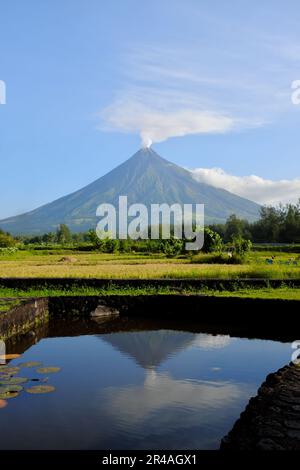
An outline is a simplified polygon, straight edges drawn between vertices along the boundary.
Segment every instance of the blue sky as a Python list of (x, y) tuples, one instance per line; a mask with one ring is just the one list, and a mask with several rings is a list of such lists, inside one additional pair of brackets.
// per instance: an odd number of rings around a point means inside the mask
[(0, 56), (0, 79), (6, 82), (6, 105), (0, 105), (0, 218), (19, 214), (80, 188), (102, 175), (131, 156), (141, 145), (141, 136), (144, 141), (153, 140), (153, 148), (172, 161), (195, 171), (195, 177), (263, 203), (293, 200), (300, 196), (300, 171), (298, 141), (300, 118), (300, 107), (291, 103), (291, 82), (300, 78), (300, 9), (297, 0), (236, 1), (232, 0), (154, 0), (145, 3), (137, 0), (88, 1), (78, 0), (15, 0), (1, 3)]

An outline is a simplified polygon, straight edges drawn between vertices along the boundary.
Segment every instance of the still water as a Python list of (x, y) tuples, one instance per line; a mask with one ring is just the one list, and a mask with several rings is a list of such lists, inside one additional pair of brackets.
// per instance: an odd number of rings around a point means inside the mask
[[(35, 339), (9, 348), (21, 352), (21, 357), (9, 361), (9, 367), (22, 365), (16, 376), (26, 377), (29, 381), (18, 386), (24, 389), (14, 398), (0, 401), (1, 449), (217, 449), (221, 439), (230, 429), (267, 374), (290, 362), (291, 350), (290, 343), (269, 340), (240, 338), (226, 334), (210, 334), (200, 329), (174, 329), (170, 326), (134, 324), (130, 321), (105, 326), (80, 320), (70, 326), (53, 321), (50, 326), (39, 333)], [(22, 367), (29, 361), (38, 361), (43, 367), (52, 366), (61, 368), (58, 372), (40, 373), (38, 366)], [(39, 394), (29, 393), (25, 390), (38, 385), (52, 386), (51, 393)]]

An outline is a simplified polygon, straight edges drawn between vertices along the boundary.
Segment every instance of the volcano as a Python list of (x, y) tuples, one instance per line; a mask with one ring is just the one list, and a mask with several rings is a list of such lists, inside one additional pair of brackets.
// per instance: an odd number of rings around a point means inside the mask
[(153, 203), (205, 204), (205, 218), (206, 224), (215, 222), (222, 223), (232, 214), (244, 219), (251, 221), (258, 219), (260, 208), (258, 204), (224, 190), (196, 181), (189, 171), (161, 157), (152, 149), (141, 149), (125, 162), (108, 173), (80, 190), (24, 214), (8, 218), (0, 221), (0, 228), (13, 234), (40, 234), (56, 230), (59, 224), (66, 223), (73, 232), (86, 231), (96, 226), (99, 220), (96, 216), (96, 208), (103, 203), (109, 203), (118, 207), (118, 199), (120, 195), (128, 196), (128, 204), (137, 203), (142, 203), (149, 207)]

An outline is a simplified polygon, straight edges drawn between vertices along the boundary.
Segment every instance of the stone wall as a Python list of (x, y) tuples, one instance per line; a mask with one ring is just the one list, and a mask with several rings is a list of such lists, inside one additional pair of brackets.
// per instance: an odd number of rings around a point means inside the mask
[(106, 311), (117, 312), (124, 317), (146, 317), (158, 320), (167, 319), (190, 320), (206, 326), (217, 327), (221, 331), (229, 329), (238, 336), (257, 337), (267, 339), (277, 339), (283, 341), (294, 341), (294, 326), (292, 322), (282, 322), (282, 316), (272, 314), (280, 309), (291, 317), (299, 312), (299, 301), (237, 298), (231, 297), (219, 297), (200, 295), (188, 295), (174, 294), (172, 295), (119, 295), (97, 296), (59, 296), (46, 299), (28, 300), (6, 312), (0, 313), (0, 337), (8, 337), (27, 330), (37, 322), (43, 322), (45, 318), (54, 317), (68, 318), (78, 316), (89, 317), (99, 306)]
[(251, 399), (245, 410), (230, 432), (222, 441), (221, 446), (221, 450), (229, 451), (238, 450), (248, 451), (269, 450), (300, 450), (300, 367), (291, 364), (269, 375), (259, 389), (256, 397)]
[(45, 323), (48, 319), (48, 299), (44, 298), (32, 299), (21, 301), (20, 304), (5, 312), (0, 312), (0, 339), (5, 340), (15, 335), (28, 332), (37, 325)]

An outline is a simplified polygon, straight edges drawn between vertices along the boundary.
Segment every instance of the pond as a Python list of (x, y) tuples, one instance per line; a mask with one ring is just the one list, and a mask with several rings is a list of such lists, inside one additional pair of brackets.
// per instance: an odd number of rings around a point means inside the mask
[[(126, 319), (110, 320), (104, 323), (91, 320), (77, 320), (71, 321), (51, 320), (49, 325), (9, 347), (10, 353), (19, 352), (21, 356), (12, 360), (0, 372), (3, 387), (12, 382), (11, 399), (0, 399), (1, 449), (218, 449), (222, 437), (230, 430), (251, 397), (255, 395), (266, 375), (289, 362), (291, 355), (291, 343), (272, 340), (240, 338), (232, 334), (212, 334), (199, 324), (196, 328), (179, 323)], [(19, 384), (15, 377), (23, 377), (24, 381)]]

